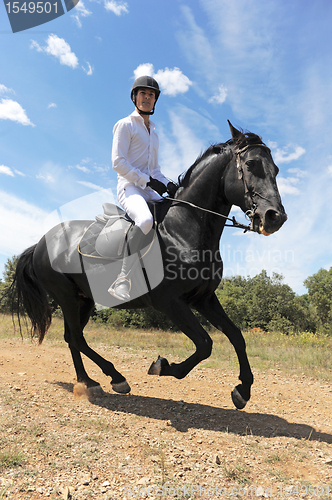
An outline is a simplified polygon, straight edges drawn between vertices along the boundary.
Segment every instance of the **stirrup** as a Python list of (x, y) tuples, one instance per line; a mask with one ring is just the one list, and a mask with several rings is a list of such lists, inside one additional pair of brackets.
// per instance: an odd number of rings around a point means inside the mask
[[(130, 299), (131, 281), (132, 280), (120, 275), (113, 283), (109, 288), (108, 291), (111, 295), (119, 300), (125, 301)], [(123, 290), (122, 295), (120, 289), (118, 292), (117, 289), (121, 287), (121, 285), (125, 285), (125, 290)], [(128, 286), (125, 284), (128, 283)]]

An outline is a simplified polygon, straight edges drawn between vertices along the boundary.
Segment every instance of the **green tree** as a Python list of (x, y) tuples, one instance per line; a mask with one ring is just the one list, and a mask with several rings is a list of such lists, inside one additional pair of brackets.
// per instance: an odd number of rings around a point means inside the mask
[(308, 294), (303, 295), (294, 297), (293, 306), (293, 320), (297, 327), (297, 331), (305, 331), (316, 332), (318, 327), (318, 318), (315, 309), (310, 302)]
[(225, 311), (233, 322), (241, 329), (244, 329), (248, 327), (249, 315), (249, 307), (248, 298), (250, 294), (250, 284), (248, 280), (240, 276), (222, 279), (222, 282), (216, 292), (218, 298)]
[(288, 333), (292, 331), (305, 330), (314, 331), (315, 327), (314, 317), (309, 309), (309, 305), (306, 300), (296, 296), (289, 286), (283, 283), (283, 276), (274, 272), (271, 278), (268, 276), (266, 271), (262, 271), (261, 273), (252, 278), (235, 277), (223, 280), (217, 292), (217, 296), (225, 310), (234, 323), (241, 329), (256, 328), (260, 328), (266, 331), (270, 330), (284, 333)]
[(259, 327), (265, 330), (279, 330), (285, 333), (289, 332), (293, 325), (292, 305), (295, 294), (288, 285), (283, 284), (283, 276), (274, 272), (271, 279), (264, 269), (260, 274), (256, 275), (251, 281), (250, 314), (249, 327)]
[(308, 291), (308, 295), (310, 303), (315, 308), (317, 315), (320, 327), (327, 332), (332, 332), (332, 266), (329, 270), (321, 269), (316, 273), (309, 277), (303, 282)]
[[(10, 289), (13, 283), (15, 275), (17, 263), (20, 256), (13, 256), (12, 258), (8, 258), (7, 262), (5, 263), (3, 276), (4, 280), (2, 283), (0, 279), (0, 312), (7, 313), (16, 313), (18, 309), (17, 298), (10, 293)], [(62, 311), (58, 306), (54, 299), (49, 296), (48, 299), (54, 313), (58, 315), (62, 315)]]
[(12, 304), (15, 309), (15, 302), (13, 305), (10, 295), (6, 295), (9, 289), (13, 282), (18, 258), (17, 256), (13, 256), (12, 258), (8, 258), (7, 262), (5, 263), (3, 275), (4, 281), (0, 282), (0, 298), (2, 298), (0, 305), (0, 312), (11, 312)]
[(93, 320), (98, 323), (104, 323), (116, 328), (122, 328), (120, 327), (129, 328), (154, 329), (160, 329), (166, 331), (171, 330), (176, 332), (177, 329), (167, 316), (152, 308), (129, 310), (131, 309), (120, 309), (108, 308), (96, 311), (95, 311), (92, 317)]

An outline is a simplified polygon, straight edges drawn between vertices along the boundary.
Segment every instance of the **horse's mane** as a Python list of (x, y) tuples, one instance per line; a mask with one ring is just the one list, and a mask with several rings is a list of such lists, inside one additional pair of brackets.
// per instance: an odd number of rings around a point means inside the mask
[(237, 149), (241, 149), (245, 147), (246, 146), (253, 144), (264, 144), (261, 137), (256, 134), (246, 131), (245, 132), (241, 131), (241, 133), (236, 137), (235, 141), (231, 140), (231, 141)]
[(233, 146), (237, 149), (241, 149), (248, 145), (253, 144), (263, 144), (261, 137), (255, 134), (248, 131), (241, 131), (239, 135), (235, 139), (231, 139), (224, 143), (213, 144), (204, 152), (199, 155), (192, 166), (185, 172), (181, 174), (178, 178), (178, 187), (187, 187), (192, 173), (195, 168), (203, 161), (210, 157), (210, 156), (223, 153), (227, 148)]
[(193, 171), (200, 163), (208, 158), (213, 155), (220, 154), (224, 150), (228, 143), (222, 143), (218, 144), (213, 144), (204, 152), (199, 155), (192, 166), (185, 172), (179, 175), (178, 180), (178, 187), (186, 187), (188, 184), (190, 178)]

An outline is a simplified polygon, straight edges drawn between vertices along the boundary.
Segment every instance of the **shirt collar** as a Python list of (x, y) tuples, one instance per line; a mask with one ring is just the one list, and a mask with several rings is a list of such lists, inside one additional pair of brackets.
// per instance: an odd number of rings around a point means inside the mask
[[(137, 118), (140, 118), (144, 123), (144, 120), (142, 116), (136, 111), (136, 108), (131, 114), (130, 116)], [(150, 128), (152, 130), (156, 129), (155, 128), (155, 126), (154, 122), (152, 122), (149, 118)]]

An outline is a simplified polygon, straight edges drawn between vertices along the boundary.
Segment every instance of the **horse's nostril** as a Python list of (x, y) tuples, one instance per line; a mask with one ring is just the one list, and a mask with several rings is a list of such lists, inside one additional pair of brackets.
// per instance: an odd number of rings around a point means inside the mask
[(266, 220), (273, 224), (278, 224), (281, 218), (280, 213), (273, 210), (268, 210), (265, 216)]

